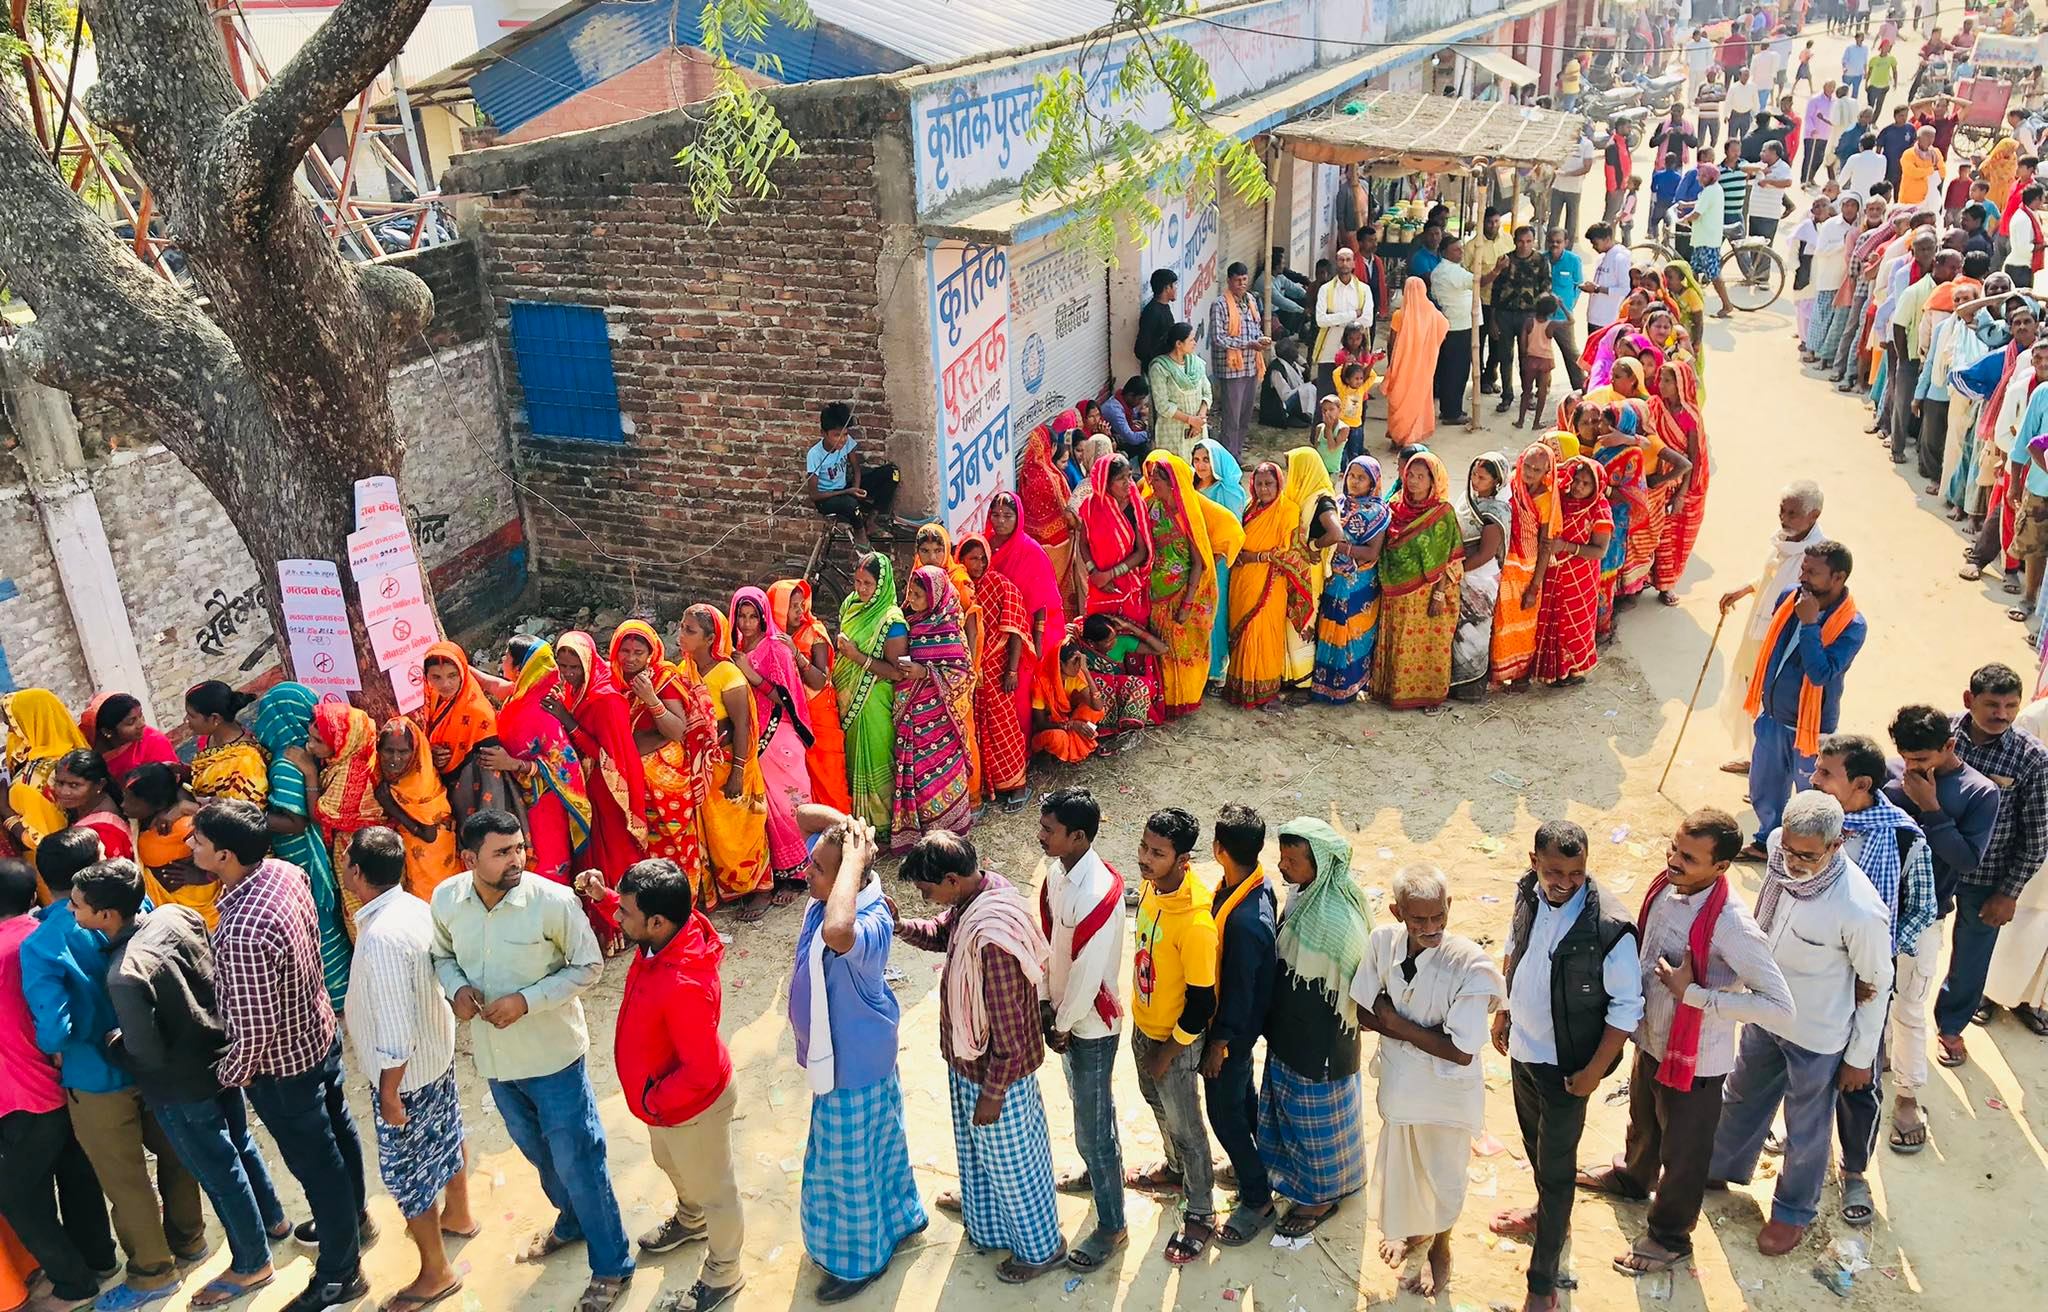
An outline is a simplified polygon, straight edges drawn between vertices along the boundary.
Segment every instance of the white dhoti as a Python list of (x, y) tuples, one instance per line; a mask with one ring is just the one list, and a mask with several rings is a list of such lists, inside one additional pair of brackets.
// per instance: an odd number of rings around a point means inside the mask
[(2013, 919), (2001, 929), (1991, 958), (1983, 996), (2001, 1006), (2011, 1007), (2023, 1004), (2036, 1009), (2048, 1008), (2048, 878), (2038, 872), (2020, 896)]
[(1467, 1188), (1472, 1138), (1470, 1130), (1459, 1125), (1384, 1125), (1368, 1187), (1368, 1207), (1388, 1240), (1434, 1236), (1452, 1228), (1462, 1208)]

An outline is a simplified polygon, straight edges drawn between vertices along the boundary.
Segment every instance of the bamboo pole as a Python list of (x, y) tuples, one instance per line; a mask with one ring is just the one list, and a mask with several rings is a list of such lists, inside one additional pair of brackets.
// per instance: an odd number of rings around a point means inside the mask
[(1657, 784), (1656, 791), (1661, 795), (1677, 755), (1694, 710), (1729, 612), (1723, 609), (1705, 654), (1700, 672), (1687, 706), (1665, 766)]
[[(1470, 373), (1470, 393), (1467, 406), (1467, 432), (1475, 432), (1479, 425), (1479, 412), (1481, 400), (1481, 364), (1483, 352), (1483, 308), (1478, 271), (1475, 271), (1472, 287)], [(1463, 178), (1463, 192), (1461, 204), (1461, 235), (1469, 240), (1473, 221), (1473, 194), (1476, 189), (1474, 175), (1467, 173)]]

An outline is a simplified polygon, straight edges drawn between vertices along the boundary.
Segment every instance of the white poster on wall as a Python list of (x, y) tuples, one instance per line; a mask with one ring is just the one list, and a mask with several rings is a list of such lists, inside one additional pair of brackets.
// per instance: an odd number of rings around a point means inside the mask
[(376, 476), (355, 481), (355, 524), (358, 529), (364, 529), (374, 519), (396, 519), (402, 521), (406, 518), (396, 479), (391, 476)]
[(931, 336), (936, 387), (939, 497), (944, 525), (955, 536), (980, 529), (993, 496), (1013, 485), (1009, 351), (1009, 261), (1004, 249), (944, 240), (927, 245), (932, 315)]
[(1314, 190), (1315, 166), (1309, 161), (1292, 160), (1289, 202), (1289, 265), (1306, 277), (1312, 273), (1318, 255), (1314, 245)]
[(1201, 201), (1199, 188), (1191, 183), (1187, 189), (1156, 198), (1160, 211), (1160, 221), (1146, 230), (1145, 260), (1148, 268), (1170, 268), (1178, 275), (1176, 315), (1193, 326), (1198, 349), (1207, 352), (1209, 306), (1218, 292), (1218, 211), (1213, 189), (1205, 201)]
[(285, 622), (290, 668), (298, 680), (327, 701), (347, 701), (347, 694), (362, 688), (337, 564), (328, 560), (279, 560), (278, 565), (281, 607)]
[(1012, 431), (1025, 435), (1084, 398), (1096, 398), (1109, 377), (1107, 279), (1104, 261), (1058, 233), (1008, 250), (1011, 298), (1009, 327)]

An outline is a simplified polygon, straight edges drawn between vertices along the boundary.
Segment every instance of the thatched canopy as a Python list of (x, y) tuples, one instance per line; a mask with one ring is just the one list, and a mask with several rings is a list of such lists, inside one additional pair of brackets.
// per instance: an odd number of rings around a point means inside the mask
[(1580, 138), (1583, 120), (1579, 115), (1526, 107), (1506, 101), (1483, 101), (1389, 91), (1369, 91), (1308, 119), (1296, 120), (1274, 130), (1273, 137), (1295, 158), (1321, 163), (1387, 166), (1406, 172), (1466, 172), (1496, 166), (1557, 166), (1571, 159)]

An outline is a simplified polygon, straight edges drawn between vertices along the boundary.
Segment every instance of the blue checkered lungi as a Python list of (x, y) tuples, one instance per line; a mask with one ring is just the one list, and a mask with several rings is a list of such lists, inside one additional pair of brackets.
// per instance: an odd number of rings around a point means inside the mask
[(1274, 1192), (1298, 1204), (1317, 1205), (1335, 1202), (1363, 1188), (1366, 1180), (1366, 1161), (1360, 1078), (1356, 1075), (1326, 1082), (1309, 1081), (1268, 1053), (1259, 1096), (1258, 1151), (1270, 1175)]
[(885, 1269), (899, 1241), (928, 1224), (908, 1155), (903, 1098), (895, 1070), (884, 1079), (857, 1089), (838, 1089), (813, 1099), (800, 1194), (800, 1219), (806, 1251), (819, 1267), (836, 1277), (857, 1282)]
[(1047, 1125), (1035, 1073), (1008, 1085), (998, 1120), (988, 1127), (971, 1124), (980, 1087), (949, 1068), (950, 1105), (957, 1152), (963, 1217), (970, 1240), (980, 1248), (1008, 1250), (1019, 1263), (1036, 1264), (1049, 1261), (1062, 1245)]
[(371, 1097), (381, 1179), (405, 1218), (411, 1221), (432, 1206), (453, 1176), (463, 1169), (464, 1135), (457, 1088), (452, 1066), (441, 1077), (415, 1091), (399, 1094), (408, 1119), (403, 1127), (394, 1127), (384, 1119), (378, 1099)]

